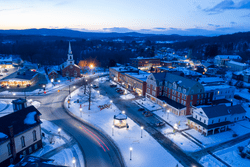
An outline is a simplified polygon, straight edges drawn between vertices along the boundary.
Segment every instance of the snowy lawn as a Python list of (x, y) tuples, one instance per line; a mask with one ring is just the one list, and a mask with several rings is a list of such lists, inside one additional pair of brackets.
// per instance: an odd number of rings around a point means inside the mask
[(250, 160), (246, 158), (241, 158), (241, 157), (238, 153), (238, 147), (241, 146), (245, 147), (245, 150), (248, 144), (249, 140), (242, 142), (232, 147), (227, 148), (223, 150), (216, 152), (215, 155), (217, 156), (227, 163), (232, 166), (239, 167), (237, 166), (244, 167), (249, 167), (250, 165)]
[[(13, 106), (11, 102), (13, 102), (11, 101), (15, 99), (5, 99), (4, 101), (0, 101), (0, 106), (2, 106), (2, 109), (0, 109), (0, 117), (2, 117), (13, 112)], [(6, 106), (9, 105), (8, 107)], [(6, 107), (8, 108), (5, 108)]]
[[(58, 136), (53, 136), (52, 145), (50, 142), (52, 135), (48, 134), (46, 134), (46, 132), (42, 130), (42, 133), (45, 133), (45, 138), (43, 138), (43, 148), (42, 148), (31, 155), (39, 157), (41, 156), (56, 148), (61, 146), (61, 145), (65, 144), (65, 141), (61, 138)], [(55, 160), (52, 164), (59, 165), (72, 166), (73, 154), (71, 150), (72, 149), (63, 149), (63, 150), (51, 157), (50, 159), (54, 159)], [(42, 119), (42, 123), (43, 122), (41, 126), (45, 129), (53, 134), (58, 134), (58, 131), (59, 127), (49, 121)], [(81, 167), (82, 166), (84, 166), (84, 162), (82, 158), (83, 156), (78, 145), (76, 143), (73, 147), (78, 155)], [(69, 141), (70, 140), (70, 136), (69, 136), (62, 130), (61, 129), (60, 134)]]
[[(128, 167), (136, 166), (139, 167), (149, 167), (153, 166), (162, 167), (169, 166), (175, 167), (178, 162), (175, 158), (164, 149), (145, 131), (143, 131), (143, 138), (141, 138), (141, 131), (140, 127), (128, 118), (127, 121), (129, 128), (128, 130), (125, 128), (122, 129), (114, 128), (114, 136), (112, 136), (112, 128), (114, 115), (121, 113), (121, 112), (113, 103), (111, 107), (100, 110), (99, 105), (104, 106), (104, 104), (109, 105), (110, 103), (110, 99), (104, 96), (100, 96), (95, 90), (92, 90), (93, 100), (91, 107), (91, 110), (88, 110), (88, 102), (86, 99), (87, 97), (83, 95), (83, 89), (78, 89), (71, 94), (72, 98), (71, 99), (70, 111), (77, 116), (99, 128), (100, 128), (112, 137), (117, 144), (120, 149), (126, 163)], [(80, 103), (75, 103), (79, 98), (82, 103), (82, 113), (80, 113)], [(132, 159), (130, 162), (130, 153), (129, 148), (131, 147), (133, 148), (132, 155)], [(67, 101), (65, 101), (65, 105), (67, 106)]]
[(7, 107), (7, 103), (4, 101), (0, 101), (0, 111), (4, 110), (5, 107)]
[(232, 130), (216, 134), (207, 136), (202, 135), (197, 131), (194, 129), (186, 130), (185, 132), (189, 134), (197, 139), (202, 142), (204, 147), (208, 147), (224, 142), (234, 139), (233, 134), (235, 133), (239, 136), (243, 135), (247, 133), (250, 133), (250, 122), (248, 121), (240, 121), (236, 123), (235, 124), (235, 125), (230, 127)]
[(202, 157), (199, 162), (201, 164), (205, 167), (224, 167), (224, 164), (223, 164), (212, 156), (211, 155), (207, 155), (203, 157)]
[(129, 100), (135, 98), (135, 96), (131, 94), (128, 94), (120, 96), (121, 98), (125, 100)]

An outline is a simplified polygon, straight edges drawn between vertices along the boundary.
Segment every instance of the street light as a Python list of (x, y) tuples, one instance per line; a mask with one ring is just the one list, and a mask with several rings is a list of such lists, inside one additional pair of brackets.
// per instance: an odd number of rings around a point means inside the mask
[(113, 101), (111, 99), (110, 101), (111, 105), (111, 109), (112, 109), (112, 105)]
[(75, 167), (75, 163), (76, 163), (75, 157), (73, 157), (72, 164), (73, 162), (73, 167)]
[(58, 128), (58, 134), (60, 137), (61, 139), (60, 131), (61, 133), (61, 128)]
[(100, 98), (100, 91), (97, 91), (97, 92)]
[(167, 109), (168, 116), (167, 114), (167, 119), (169, 119), (169, 115), (170, 111), (168, 110)]
[(123, 109), (122, 114), (125, 114), (125, 111)]
[(57, 81), (60, 83), (60, 80)]
[(80, 113), (82, 118), (82, 108), (80, 108)]
[(16, 94), (17, 93), (13, 93), (14, 97)]
[(77, 87), (73, 86), (74, 89)]
[(143, 136), (143, 131), (144, 127), (142, 125), (141, 127), (141, 139)]
[(51, 79), (52, 84), (54, 81), (54, 79)]
[(114, 125), (112, 125), (112, 136), (114, 136)]
[(133, 148), (131, 147), (129, 148), (130, 152), (130, 160), (132, 160), (132, 152)]

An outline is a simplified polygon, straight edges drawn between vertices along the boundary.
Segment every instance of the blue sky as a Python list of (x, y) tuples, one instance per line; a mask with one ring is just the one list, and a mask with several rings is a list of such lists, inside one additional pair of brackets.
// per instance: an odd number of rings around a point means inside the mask
[(216, 35), (250, 30), (250, 0), (0, 0), (0, 29), (17, 29), (40, 28), (66, 28), (84, 31), (113, 32), (128, 32), (135, 31), (143, 33), (170, 34), (193, 35)]

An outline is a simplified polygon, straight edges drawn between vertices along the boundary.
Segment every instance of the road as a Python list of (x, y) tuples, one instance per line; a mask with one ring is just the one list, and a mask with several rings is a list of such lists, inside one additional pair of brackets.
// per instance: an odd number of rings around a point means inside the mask
[(144, 127), (145, 130), (162, 146), (174, 157), (184, 166), (188, 167), (192, 167), (194, 166), (198, 167), (202, 167), (202, 165), (198, 163), (195, 159), (188, 155), (184, 152), (173, 142), (162, 134), (156, 127), (152, 125), (152, 122), (156, 122), (159, 120), (155, 117), (144, 117), (141, 112), (138, 111), (139, 107), (135, 104), (128, 100), (124, 100), (120, 98), (120, 94), (117, 93), (114, 88), (110, 88), (108, 82), (107, 82), (100, 85), (101, 93), (101, 94), (106, 95), (111, 99), (112, 99), (114, 104), (121, 110), (125, 110), (127, 116), (130, 118), (139, 125)]
[[(57, 92), (48, 95), (38, 96), (28, 96), (35, 100), (39, 100), (41, 103), (39, 110), (42, 114), (41, 118), (48, 120), (52, 122), (63, 129), (67, 133), (78, 143), (83, 153), (84, 157), (85, 166), (88, 167), (121, 167), (125, 166), (121, 155), (114, 143), (107, 138), (104, 134), (96, 129), (90, 125), (82, 122), (71, 116), (67, 113), (63, 106), (64, 99), (69, 93), (68, 87), (64, 87), (59, 93)], [(79, 82), (74, 84), (77, 87), (82, 84), (80, 80)], [(90, 83), (93, 78), (88, 81)]]

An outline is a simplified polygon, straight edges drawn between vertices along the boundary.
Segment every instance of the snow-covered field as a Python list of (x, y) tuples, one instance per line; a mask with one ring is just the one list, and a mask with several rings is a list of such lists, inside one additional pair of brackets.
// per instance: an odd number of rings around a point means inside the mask
[[(56, 135), (54, 135), (47, 134), (43, 129), (42, 132), (43, 133), (45, 134), (45, 138), (43, 138), (43, 148), (32, 154), (34, 156), (40, 157), (41, 156), (58, 147), (59, 147), (66, 143), (65, 142), (62, 138)], [(64, 149), (54, 155), (55, 156), (50, 157), (50, 159), (54, 159), (54, 160), (53, 164), (58, 165), (73, 166), (72, 162), (73, 158), (74, 157), (71, 149), (69, 148), (65, 149)], [(58, 134), (58, 129), (61, 128), (57, 126), (49, 121), (45, 120), (42, 119), (42, 128), (46, 129), (48, 131), (53, 134)], [(81, 166), (84, 166), (83, 157), (82, 159), (83, 156), (77, 144), (73, 145), (73, 146), (77, 153), (80, 161)], [(61, 137), (62, 135), (66, 140), (70, 141), (71, 139), (62, 129), (60, 132)], [(50, 141), (50, 139), (52, 142), (53, 141), (51, 145)], [(52, 137), (53, 135), (53, 138), (52, 140), (51, 139)]]
[[(72, 113), (86, 121), (101, 129), (111, 136), (117, 144), (120, 149), (125, 161), (127, 166), (130, 167), (134, 166), (141, 167), (150, 167), (155, 166), (160, 167), (164, 167), (168, 164), (167, 166), (171, 166), (175, 167), (177, 164), (181, 166), (175, 158), (165, 150), (145, 131), (143, 131), (143, 136), (141, 139), (141, 128), (130, 119), (128, 117), (127, 122), (129, 126), (129, 129), (124, 128), (122, 129), (114, 128), (114, 134), (112, 137), (112, 128), (114, 115), (121, 113), (121, 111), (112, 103), (112, 110), (111, 107), (100, 110), (98, 107), (99, 105), (110, 104), (110, 99), (104, 96), (100, 96), (95, 90), (92, 90), (93, 97), (93, 101), (91, 105), (91, 110), (88, 110), (88, 102), (86, 99), (87, 97), (83, 95), (83, 89), (78, 89), (71, 94), (72, 98), (71, 99), (72, 102), (69, 109)], [(79, 98), (82, 103), (82, 113), (80, 113), (80, 103), (75, 103)], [(129, 148), (131, 147), (133, 148), (132, 155), (132, 160), (130, 160), (130, 153)], [(65, 101), (65, 105), (67, 106), (67, 101)]]

